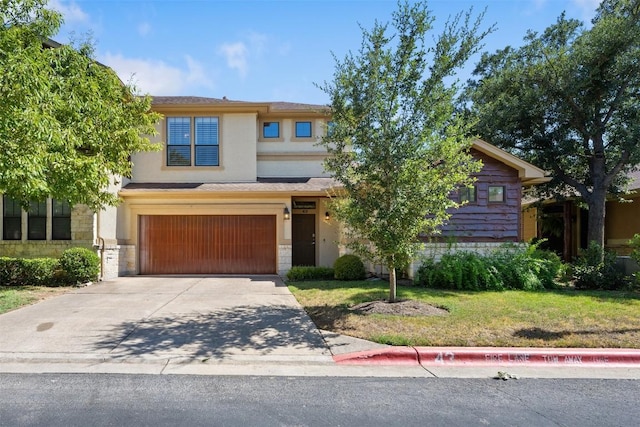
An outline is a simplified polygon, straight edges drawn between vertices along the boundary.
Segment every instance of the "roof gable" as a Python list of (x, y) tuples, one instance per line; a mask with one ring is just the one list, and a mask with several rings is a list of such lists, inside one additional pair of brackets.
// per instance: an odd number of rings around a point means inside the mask
[(524, 186), (529, 186), (539, 184), (550, 181), (551, 179), (545, 171), (487, 142), (479, 139), (475, 139), (471, 147), (501, 162), (518, 171), (518, 175)]

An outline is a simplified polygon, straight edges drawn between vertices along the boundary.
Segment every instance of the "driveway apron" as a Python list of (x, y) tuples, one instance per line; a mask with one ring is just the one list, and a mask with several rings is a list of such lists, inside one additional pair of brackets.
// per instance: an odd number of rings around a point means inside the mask
[(70, 359), (96, 357), (105, 360), (171, 359), (176, 358), (207, 361), (220, 360), (331, 361), (331, 353), (317, 328), (282, 282), (277, 276), (253, 277), (157, 277), (140, 276), (121, 278), (85, 287), (0, 316), (0, 356), (5, 359), (35, 357)]

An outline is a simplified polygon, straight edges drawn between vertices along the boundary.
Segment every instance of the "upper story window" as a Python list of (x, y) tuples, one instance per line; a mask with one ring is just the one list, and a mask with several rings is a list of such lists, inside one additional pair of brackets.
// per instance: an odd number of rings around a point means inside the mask
[(476, 189), (475, 185), (471, 187), (462, 187), (458, 189), (460, 203), (466, 202), (469, 203), (475, 203), (477, 200)]
[(29, 240), (46, 240), (47, 206), (46, 202), (31, 201), (30, 204), (28, 214), (28, 233), (27, 235)]
[(273, 138), (280, 138), (280, 123), (278, 122), (263, 122), (262, 127), (262, 137), (266, 139)]
[(167, 117), (167, 166), (219, 166), (219, 124), (218, 117), (196, 117), (192, 119), (191, 117)]
[(21, 240), (22, 238), (21, 226), (22, 222), (22, 210), (20, 205), (17, 201), (7, 197), (8, 196), (3, 196), (3, 240)]
[(501, 203), (505, 202), (506, 197), (505, 194), (505, 187), (503, 186), (494, 186), (490, 185), (488, 188), (488, 202), (493, 203)]
[(195, 166), (219, 166), (219, 152), (218, 129), (218, 117), (195, 117)]
[(334, 135), (335, 135), (336, 124), (332, 121), (328, 121), (325, 126), (326, 136), (330, 137)]
[(295, 124), (295, 138), (311, 138), (312, 136), (312, 125), (311, 121), (296, 121)]
[(54, 199), (52, 201), (52, 240), (71, 240), (71, 205), (67, 202)]

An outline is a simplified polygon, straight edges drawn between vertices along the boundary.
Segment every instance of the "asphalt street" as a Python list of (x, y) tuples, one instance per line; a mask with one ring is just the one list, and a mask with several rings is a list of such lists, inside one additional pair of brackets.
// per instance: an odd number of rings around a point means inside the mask
[(479, 425), (502, 426), (636, 426), (640, 417), (640, 380), (554, 379), (499, 380), (487, 379), (286, 377), (76, 374), (0, 374), (0, 426), (177, 426), (387, 426), (392, 425), (415, 426), (462, 426)]

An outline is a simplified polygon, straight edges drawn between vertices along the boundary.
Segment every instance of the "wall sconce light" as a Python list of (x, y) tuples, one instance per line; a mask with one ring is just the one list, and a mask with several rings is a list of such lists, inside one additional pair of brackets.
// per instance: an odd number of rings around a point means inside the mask
[(290, 219), (290, 212), (287, 206), (285, 206), (284, 209), (283, 213), (285, 221)]
[(326, 211), (325, 214), (325, 220), (328, 221), (330, 220), (330, 215), (328, 211)]

